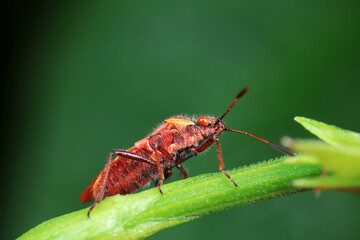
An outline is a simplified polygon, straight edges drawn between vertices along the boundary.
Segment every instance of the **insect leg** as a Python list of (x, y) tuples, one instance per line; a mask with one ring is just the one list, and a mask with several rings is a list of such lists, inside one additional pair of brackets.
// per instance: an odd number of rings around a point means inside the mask
[[(158, 150), (169, 159), (173, 160), (173, 161), (175, 160), (165, 148), (164, 148), (160, 145), (159, 145), (155, 148)], [(181, 176), (182, 179), (186, 179), (188, 176), (186, 171), (179, 163), (176, 167), (179, 169)], [(198, 154), (198, 153), (194, 147), (193, 152), (194, 154)], [(166, 171), (165, 173), (165, 179), (171, 176), (172, 175), (172, 171), (170, 176), (166, 176)]]
[(171, 160), (175, 160), (174, 159), (168, 151), (161, 145), (158, 145), (154, 148), (157, 150), (161, 153), (167, 158)]
[(179, 169), (181, 176), (181, 178), (184, 179), (188, 178), (188, 175), (185, 169), (179, 164), (180, 165), (175, 166)]
[(236, 183), (224, 169), (225, 167), (223, 162), (221, 153), (219, 140), (216, 138), (213, 140), (216, 141), (218, 157), (219, 163), (219, 168), (221, 172), (222, 170), (222, 172), (228, 179), (232, 181), (232, 183), (236, 186), (234, 187), (238, 187), (237, 183)]
[(156, 160), (159, 177), (159, 180), (157, 186), (161, 194), (163, 194), (162, 189), (161, 191), (161, 187), (163, 183), (163, 181), (165, 178), (162, 167), (160, 162), (160, 158), (157, 158)]
[(90, 208), (88, 212), (88, 217), (89, 217), (91, 212), (103, 199), (104, 198), (106, 185), (108, 178), (110, 167), (111, 162), (114, 155), (130, 159), (147, 163), (151, 165), (156, 166), (155, 162), (142, 156), (130, 153), (124, 150), (114, 150), (114, 151), (110, 153), (106, 167), (103, 183), (101, 190), (95, 202)]
[[(159, 179), (157, 185), (158, 188), (161, 194), (163, 194), (161, 187), (163, 183), (164, 180), (172, 175), (172, 170), (171, 173), (170, 171), (171, 175), (168, 174), (170, 169), (165, 171), (165, 176), (160, 162), (160, 158), (157, 158), (156, 161), (158, 169)], [(168, 159), (174, 161), (175, 161), (174, 157), (159, 143), (158, 143), (154, 145), (153, 149), (158, 151)], [(180, 166), (179, 170), (181, 171), (181, 174), (182, 178), (187, 177), (186, 171), (179, 165)], [(180, 170), (181, 168), (182, 170)]]
[[(158, 158), (157, 161), (158, 170), (159, 174), (159, 180), (157, 186), (161, 194), (163, 194), (162, 190), (161, 189), (162, 183), (163, 185), (163, 180), (172, 175), (172, 171), (171, 170), (171, 175), (166, 177), (164, 175), (160, 161), (160, 158)], [(160, 145), (155, 146), (156, 151), (157, 150), (165, 156), (166, 158), (171, 160), (174, 161), (174, 159), (171, 155), (163, 146), (159, 144)]]
[[(164, 171), (164, 179), (165, 177), (164, 181), (165, 180), (171, 177), (172, 175), (172, 169), (168, 169)], [(155, 186), (158, 186), (159, 181), (158, 179), (154, 179), (154, 182)]]
[(214, 141), (214, 139), (209, 139), (206, 141), (197, 149), (195, 150), (199, 153), (205, 151), (207, 148), (211, 146), (211, 145)]
[(193, 156), (196, 156), (200, 153), (195, 147), (191, 147), (190, 150), (193, 154)]
[(114, 153), (117, 157), (118, 156), (126, 158), (133, 160), (134, 160), (147, 163), (151, 165), (156, 166), (156, 163), (152, 160), (139, 155), (134, 154), (129, 152), (125, 150), (114, 150), (113, 154)]
[(164, 171), (164, 175), (165, 179), (170, 178), (171, 177), (173, 173), (172, 174), (172, 169), (168, 169)]
[(90, 217), (91, 210), (92, 211), (103, 199), (107, 181), (110, 168), (110, 166), (114, 152), (111, 152), (109, 155), (108, 161), (106, 167), (105, 174), (102, 187), (101, 186), (101, 190), (95, 202), (90, 208), (87, 215)]

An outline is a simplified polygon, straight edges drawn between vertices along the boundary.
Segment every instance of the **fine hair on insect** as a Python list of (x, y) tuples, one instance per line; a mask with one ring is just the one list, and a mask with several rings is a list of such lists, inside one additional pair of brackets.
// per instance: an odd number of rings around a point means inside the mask
[(105, 168), (101, 170), (91, 183), (81, 195), (80, 199), (83, 203), (95, 200), (95, 202), (90, 208), (88, 212), (89, 217), (91, 212), (105, 197), (119, 194), (124, 195), (128, 194), (144, 186), (153, 180), (157, 181), (157, 187), (162, 195), (163, 192), (161, 188), (164, 180), (172, 176), (172, 172), (173, 168), (177, 168), (180, 172), (181, 178), (184, 179), (188, 177), (186, 170), (182, 167), (182, 163), (190, 158), (199, 154), (207, 149), (215, 142), (219, 164), (219, 170), (237, 187), (239, 186), (224, 169), (225, 167), (222, 158), (218, 136), (224, 132), (234, 132), (249, 136), (265, 143), (285, 154), (295, 156), (294, 154), (283, 148), (266, 140), (246, 132), (226, 127), (222, 120), (231, 110), (235, 104), (249, 89), (246, 87), (236, 95), (229, 108), (218, 118), (206, 116), (202, 116), (196, 119), (182, 116), (177, 116), (165, 119), (163, 123), (148, 135), (144, 138), (136, 142), (133, 147), (126, 150), (117, 149), (110, 153)]

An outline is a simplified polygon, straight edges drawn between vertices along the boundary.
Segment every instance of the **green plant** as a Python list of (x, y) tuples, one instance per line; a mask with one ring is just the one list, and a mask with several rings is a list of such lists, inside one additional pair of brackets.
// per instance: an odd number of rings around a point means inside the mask
[(360, 193), (360, 134), (346, 130), (320, 122), (314, 120), (296, 116), (295, 120), (302, 124), (308, 130), (324, 141), (314, 140), (302, 140), (296, 141), (289, 139), (284, 139), (283, 144), (296, 151), (302, 152), (302, 154), (296, 158), (288, 158), (284, 161), (290, 164), (314, 164), (322, 167), (324, 172), (323, 176), (319, 176), (315, 177), (298, 179), (293, 181), (294, 186), (301, 187), (315, 187), (319, 189), (334, 190), (341, 190), (349, 192), (355, 192)]
[(81, 239), (85, 238), (112, 239), (116, 236), (120, 239), (141, 239), (151, 235), (162, 229), (192, 220), (209, 213), (240, 205), (253, 203), (271, 198), (284, 196), (301, 191), (291, 186), (291, 180), (301, 177), (316, 175), (320, 173), (322, 169), (317, 166), (295, 166), (284, 164), (283, 158), (272, 160), (247, 167), (237, 169), (228, 172), (239, 185), (238, 189), (221, 173), (199, 175), (198, 176), (164, 185), (163, 189), (164, 195), (160, 195), (156, 187), (139, 193), (122, 196), (118, 195), (106, 198), (92, 213), (91, 217), (87, 218), (87, 209), (82, 210), (46, 221), (23, 235), (20, 239)]
[[(305, 127), (332, 145), (317, 141), (296, 141), (288, 139), (283, 142), (291, 148), (305, 153), (295, 158), (284, 157), (229, 171), (230, 176), (240, 185), (236, 190), (233, 185), (222, 173), (205, 174), (167, 184), (163, 186), (164, 195), (161, 196), (156, 188), (150, 189), (139, 193), (122, 196), (118, 195), (106, 198), (92, 213), (91, 217), (87, 218), (87, 208), (46, 221), (22, 235), (19, 239), (112, 239), (116, 237), (120, 239), (143, 239), (163, 229), (196, 219), (203, 215), (228, 208), (257, 202), (272, 198), (279, 197), (307, 190), (312, 187), (332, 188), (351, 190), (360, 186), (359, 181), (359, 169), (360, 143), (358, 134), (344, 130), (305, 118), (295, 118)], [(325, 168), (330, 174), (324, 177), (317, 177)], [(355, 167), (349, 169), (350, 165)]]

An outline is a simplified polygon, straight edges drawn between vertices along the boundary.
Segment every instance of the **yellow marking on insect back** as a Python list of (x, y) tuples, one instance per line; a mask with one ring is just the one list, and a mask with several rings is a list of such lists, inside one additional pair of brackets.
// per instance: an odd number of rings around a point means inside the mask
[(173, 125), (181, 125), (186, 126), (190, 125), (194, 125), (196, 124), (192, 121), (186, 119), (180, 118), (168, 118), (170, 119), (166, 119), (165, 122), (166, 122)]
[(194, 122), (187, 119), (178, 117), (173, 117), (175, 118), (169, 118), (164, 121), (172, 125), (181, 133), (186, 126), (191, 125), (195, 125), (195, 123)]

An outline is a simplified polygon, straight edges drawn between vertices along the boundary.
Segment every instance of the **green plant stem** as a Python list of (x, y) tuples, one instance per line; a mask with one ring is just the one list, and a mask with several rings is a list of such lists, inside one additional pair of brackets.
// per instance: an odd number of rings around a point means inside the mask
[(236, 189), (232, 183), (221, 173), (205, 174), (167, 184), (162, 187), (164, 194), (161, 196), (158, 190), (154, 188), (135, 194), (123, 196), (119, 195), (107, 198), (92, 211), (91, 218), (87, 218), (87, 208), (46, 221), (22, 235), (19, 239), (126, 239), (143, 239), (163, 229), (198, 218), (202, 215), (232, 207), (249, 204), (306, 190), (292, 187), (290, 183), (296, 178), (317, 175), (321, 173), (321, 167), (314, 165), (288, 165), (283, 163), (283, 158), (280, 158), (233, 170), (227, 171), (240, 186)]

